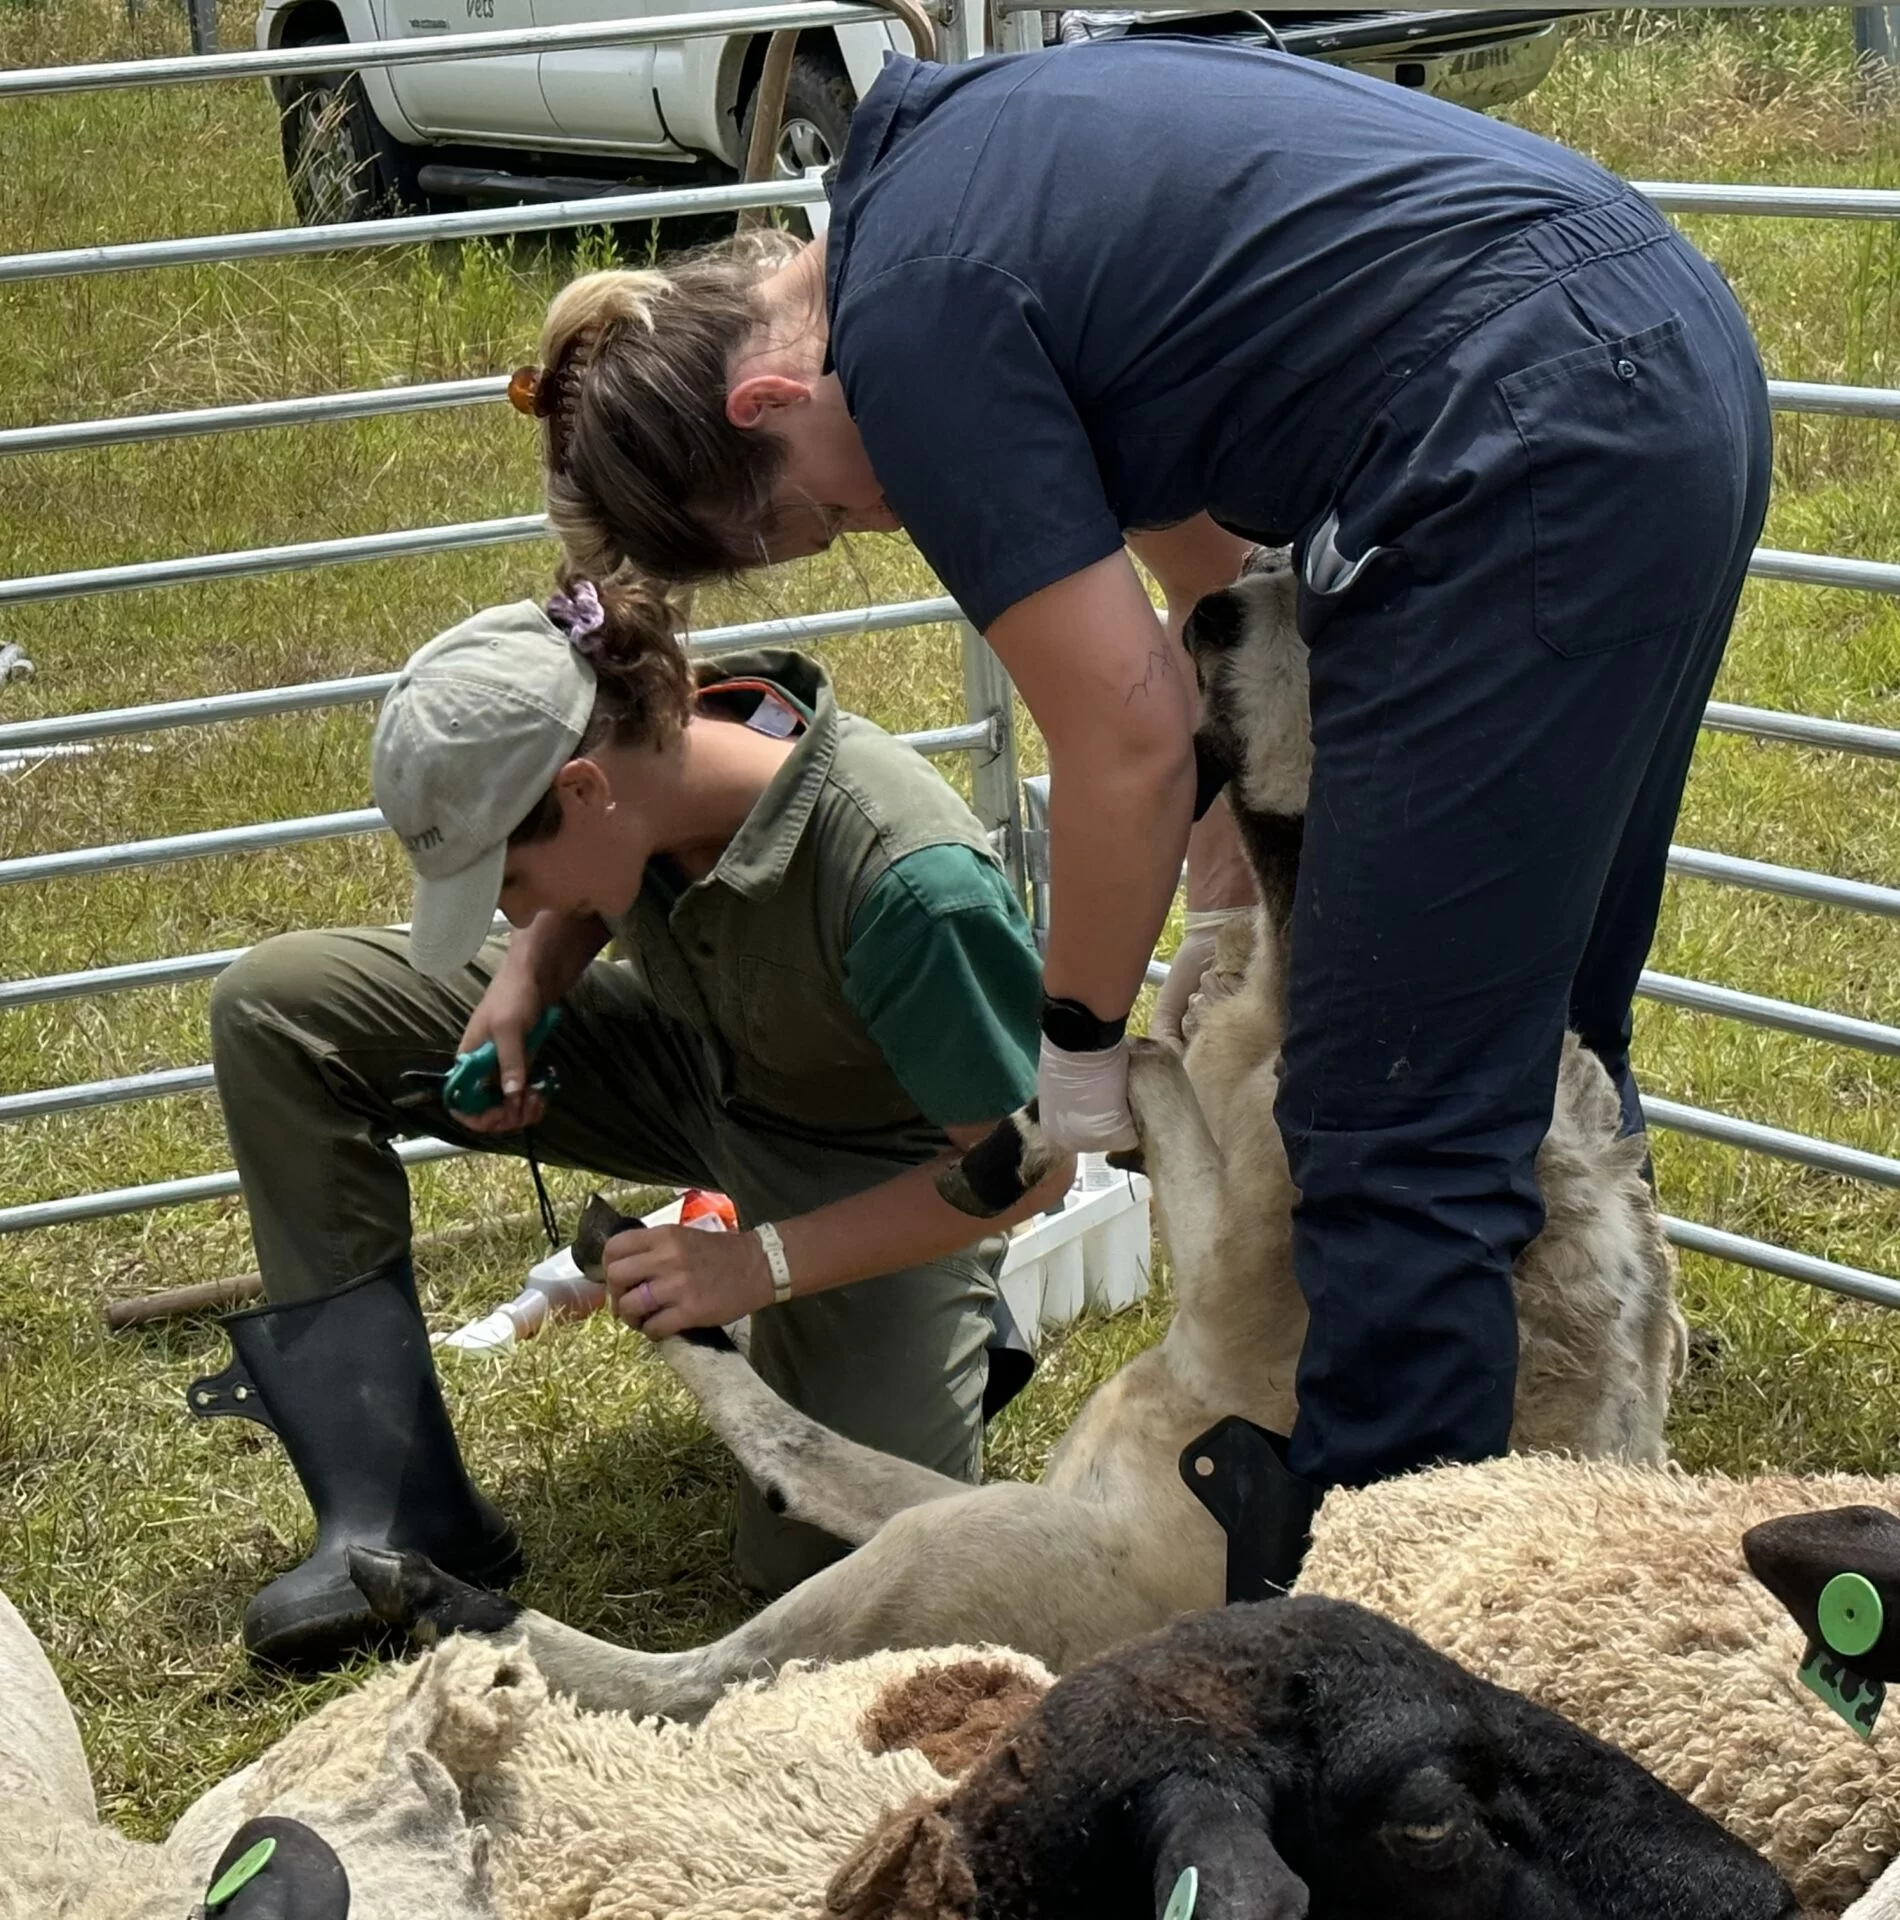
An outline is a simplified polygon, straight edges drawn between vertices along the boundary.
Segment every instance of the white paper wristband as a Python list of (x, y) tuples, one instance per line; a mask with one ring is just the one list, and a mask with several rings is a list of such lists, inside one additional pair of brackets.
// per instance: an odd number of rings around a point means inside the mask
[(772, 1279), (774, 1304), (783, 1304), (791, 1298), (792, 1289), (790, 1269), (781, 1238), (774, 1224), (767, 1222), (757, 1226), (754, 1231), (765, 1253)]

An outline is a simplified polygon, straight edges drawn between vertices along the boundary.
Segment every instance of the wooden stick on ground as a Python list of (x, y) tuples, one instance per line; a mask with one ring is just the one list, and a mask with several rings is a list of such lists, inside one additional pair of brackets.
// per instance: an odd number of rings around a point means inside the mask
[[(150, 1295), (109, 1301), (102, 1310), (107, 1329), (115, 1332), (200, 1311), (236, 1307), (262, 1295), (261, 1276), (255, 1271), (180, 1287)], [(538, 1216), (526, 1209), (465, 1223), (420, 1237), (415, 1244), (418, 1251), (447, 1246), (536, 1220)]]
[(108, 1301), (102, 1311), (108, 1329), (114, 1332), (199, 1311), (237, 1306), (261, 1293), (261, 1276), (253, 1272), (172, 1289), (152, 1295)]

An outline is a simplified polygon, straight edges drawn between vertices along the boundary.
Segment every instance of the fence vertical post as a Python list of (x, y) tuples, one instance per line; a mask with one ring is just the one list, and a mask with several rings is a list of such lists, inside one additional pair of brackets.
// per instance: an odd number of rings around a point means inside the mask
[(219, 52), (217, 0), (185, 0), (189, 24), (192, 51), (195, 56)]
[(1029, 898), (1032, 929), (1039, 949), (1045, 945), (1049, 927), (1048, 804), (1049, 780), (1047, 774), (1025, 778), (1021, 784), (1023, 819), (1022, 840)]
[(985, 829), (1002, 842), (1001, 850), (1013, 889), (1021, 898), (1026, 881), (1012, 701), (1013, 687), (1006, 670), (979, 633), (966, 623), (959, 623), (965, 710), (971, 721), (990, 720), (995, 728), (995, 746), (971, 753), (973, 807)]
[(1852, 8), (1857, 75), (1864, 97), (1872, 104), (1890, 102), (1900, 73), (1900, 6), (1862, 6)]

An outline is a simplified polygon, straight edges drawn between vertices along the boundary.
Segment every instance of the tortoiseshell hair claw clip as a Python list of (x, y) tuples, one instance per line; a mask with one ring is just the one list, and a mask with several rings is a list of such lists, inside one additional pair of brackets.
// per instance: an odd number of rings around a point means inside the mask
[(543, 369), (533, 365), (517, 368), (510, 377), (506, 391), (510, 404), (523, 415), (539, 418), (546, 417), (551, 399), (550, 384)]

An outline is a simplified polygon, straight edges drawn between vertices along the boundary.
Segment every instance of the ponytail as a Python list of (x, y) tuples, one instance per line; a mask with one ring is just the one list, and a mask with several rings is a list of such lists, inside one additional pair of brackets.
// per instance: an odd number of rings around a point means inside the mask
[(658, 579), (685, 583), (725, 575), (757, 563), (784, 452), (772, 437), (735, 428), (725, 414), (731, 360), (763, 322), (757, 284), (797, 255), (802, 243), (780, 232), (759, 229), (703, 251), (666, 270), (596, 272), (573, 280), (551, 303), (542, 332), (534, 411), (540, 422), (549, 518), (575, 568), (597, 580), (627, 566)]
[[(677, 602), (663, 589), (630, 575), (597, 582), (563, 566), (557, 591), (547, 604), (548, 617), (595, 673), (596, 689), (593, 711), (572, 756), (583, 758), (607, 745), (664, 749), (680, 736), (695, 707), (696, 679), (681, 635), (684, 623)], [(509, 836), (512, 845), (550, 838), (561, 826), (561, 802), (551, 788)]]

